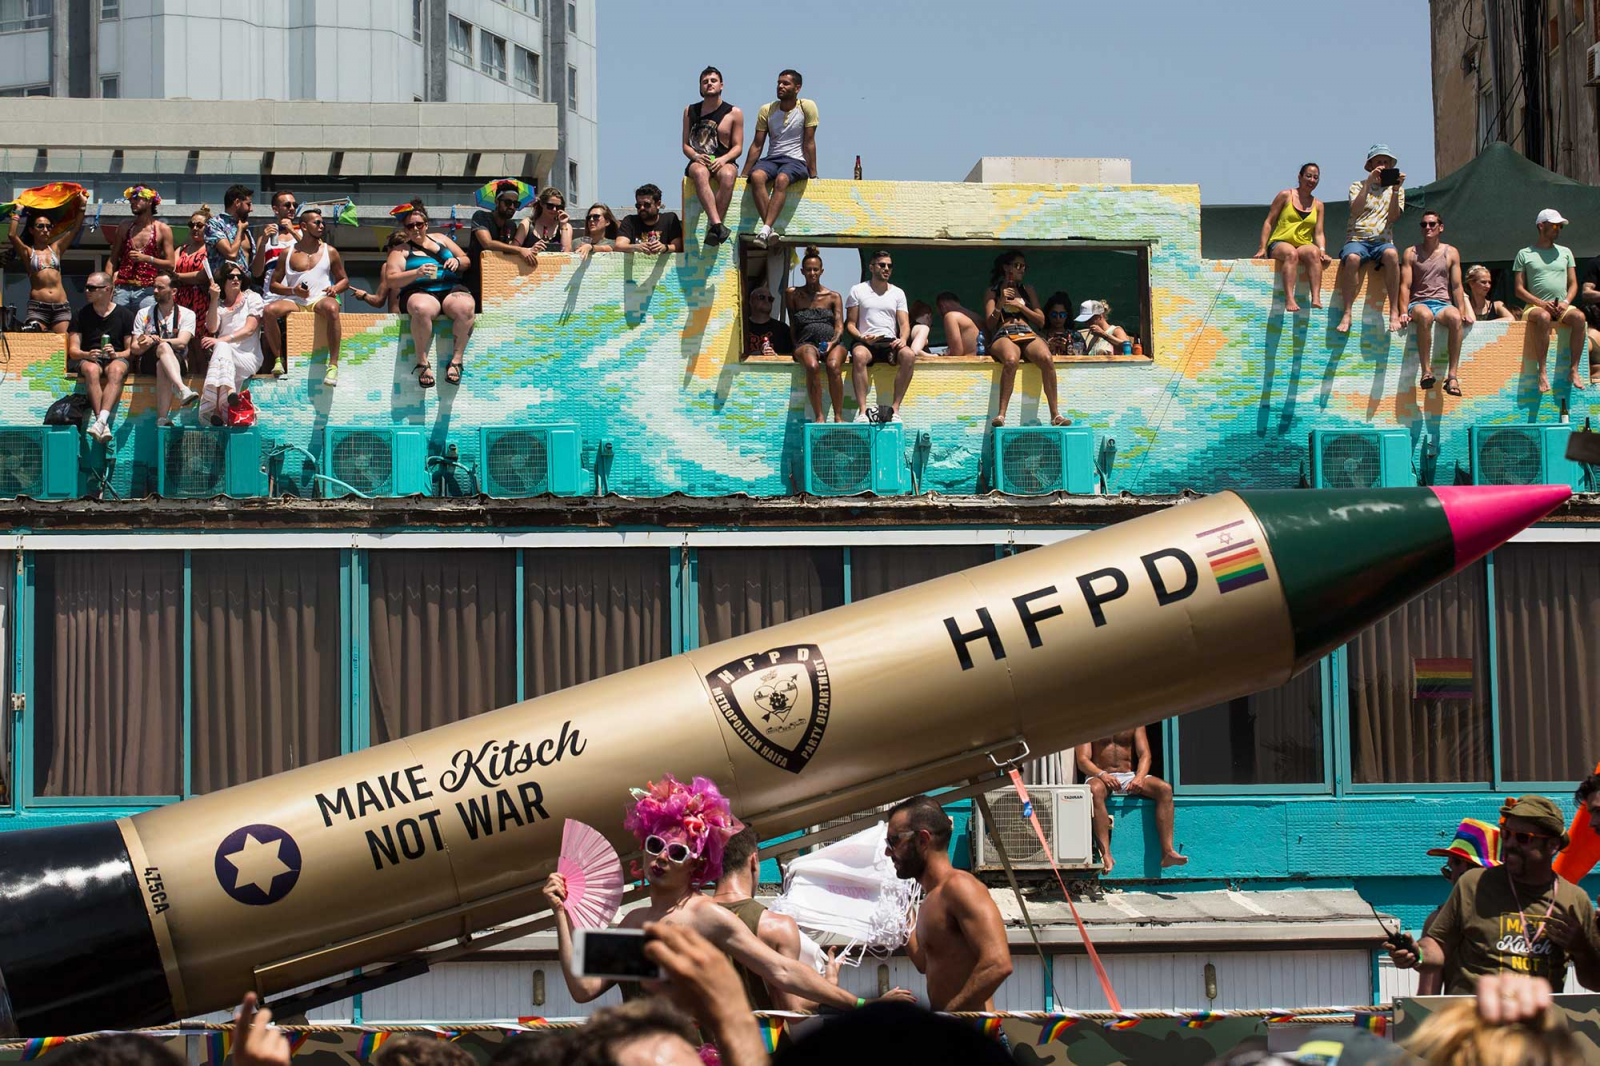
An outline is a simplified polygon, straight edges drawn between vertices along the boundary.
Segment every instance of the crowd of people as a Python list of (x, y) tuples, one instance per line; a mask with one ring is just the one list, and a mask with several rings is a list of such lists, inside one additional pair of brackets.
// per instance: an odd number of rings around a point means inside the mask
[[(1481, 264), (1463, 268), (1460, 251), (1444, 241), (1445, 221), (1439, 211), (1427, 210), (1419, 218), (1420, 239), (1401, 253), (1393, 231), (1405, 208), (1404, 174), (1388, 145), (1372, 145), (1364, 165), (1365, 177), (1350, 184), (1348, 228), (1338, 256), (1337, 293), (1341, 314), (1334, 330), (1349, 333), (1354, 301), (1363, 268), (1372, 263), (1386, 286), (1389, 332), (1412, 331), (1415, 335), (1423, 391), (1439, 385), (1434, 354), (1434, 328), (1441, 325), (1446, 331), (1447, 363), (1442, 389), (1451, 395), (1462, 396), (1459, 371), (1463, 331), (1479, 321), (1513, 321), (1520, 316), (1490, 295), (1494, 280), (1491, 271)], [(1537, 367), (1540, 392), (1551, 391), (1547, 365), (1552, 332), (1565, 332), (1571, 355), (1567, 381), (1572, 389), (1585, 389), (1579, 369), (1586, 336), (1590, 346), (1588, 384), (1600, 385), (1594, 351), (1600, 344), (1600, 256), (1589, 262), (1580, 285), (1574, 253), (1556, 241), (1568, 221), (1558, 210), (1540, 210), (1535, 220), (1537, 239), (1518, 253), (1512, 264), (1512, 292), (1522, 308), (1520, 318), (1526, 323), (1525, 354)], [(1302, 310), (1297, 298), (1298, 272), (1305, 270), (1312, 308), (1322, 308), (1323, 268), (1331, 262), (1325, 231), (1325, 204), (1314, 195), (1320, 181), (1320, 165), (1310, 161), (1300, 168), (1296, 186), (1279, 191), (1268, 209), (1255, 258), (1272, 258), (1280, 270), (1285, 312), (1296, 314)]]

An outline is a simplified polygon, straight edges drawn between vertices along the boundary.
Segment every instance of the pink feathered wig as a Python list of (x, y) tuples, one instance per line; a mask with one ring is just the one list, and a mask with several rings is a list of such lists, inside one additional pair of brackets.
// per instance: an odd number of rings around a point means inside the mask
[(633, 833), (642, 846), (649, 835), (661, 835), (672, 829), (682, 829), (689, 846), (703, 863), (697, 880), (714, 884), (722, 874), (722, 858), (727, 841), (744, 827), (732, 814), (730, 805), (712, 780), (697, 775), (687, 787), (668, 772), (658, 782), (649, 782), (645, 789), (630, 789), (634, 801), (625, 815), (624, 827)]

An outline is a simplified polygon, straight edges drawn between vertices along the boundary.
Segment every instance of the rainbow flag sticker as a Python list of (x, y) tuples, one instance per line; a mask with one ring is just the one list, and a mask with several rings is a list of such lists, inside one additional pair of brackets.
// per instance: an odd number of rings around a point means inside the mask
[(1041, 1029), (1040, 1036), (1037, 1043), (1042, 1046), (1058, 1039), (1069, 1029), (1076, 1025), (1080, 1019), (1074, 1015), (1052, 1015)]
[(1142, 1020), (1139, 1016), (1128, 1014), (1121, 1014), (1113, 1020), (1101, 1023), (1105, 1029), (1118, 1031), (1131, 1029), (1139, 1025)]
[(1470, 658), (1415, 658), (1413, 662), (1413, 698), (1417, 700), (1470, 701), (1474, 698), (1473, 664)]
[(1244, 520), (1240, 520), (1196, 534), (1196, 538), (1209, 544), (1205, 557), (1221, 593), (1228, 593), (1267, 580), (1265, 562), (1255, 541), (1244, 528)]
[(1185, 1027), (1195, 1029), (1201, 1029), (1225, 1016), (1226, 1015), (1213, 1011), (1199, 1011), (1188, 1015), (1184, 1022)]
[(21, 1061), (30, 1061), (36, 1059), (64, 1043), (65, 1037), (53, 1036), (52, 1037), (32, 1038), (26, 1041), (21, 1057)]
[(389, 1032), (368, 1032), (363, 1034), (358, 1044), (357, 1057), (364, 1061), (369, 1061), (389, 1037)]
[(980, 1020), (980, 1030), (987, 1037), (994, 1039), (998, 1039), (1002, 1029), (1002, 1023), (1000, 1018), (996, 1017), (985, 1017)]
[(780, 1040), (784, 1030), (784, 1022), (782, 1018), (762, 1017), (758, 1021), (764, 1047), (769, 1054), (775, 1054), (778, 1050)]

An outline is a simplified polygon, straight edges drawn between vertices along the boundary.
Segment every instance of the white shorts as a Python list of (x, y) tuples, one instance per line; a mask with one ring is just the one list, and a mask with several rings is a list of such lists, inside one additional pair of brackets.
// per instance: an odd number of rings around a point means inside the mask
[(1106, 772), (1115, 780), (1115, 787), (1113, 791), (1124, 794), (1128, 792), (1129, 787), (1136, 775), (1134, 772)]

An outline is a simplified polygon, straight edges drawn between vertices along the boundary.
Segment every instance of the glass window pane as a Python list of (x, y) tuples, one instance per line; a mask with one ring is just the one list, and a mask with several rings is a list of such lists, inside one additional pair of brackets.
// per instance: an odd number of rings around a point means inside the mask
[(670, 558), (660, 550), (609, 549), (525, 550), (524, 554), (525, 606), (525, 694), (529, 699), (669, 656), (671, 649)]
[(516, 699), (515, 598), (515, 552), (473, 550), (429, 551), (376, 550), (368, 553), (371, 725), (371, 741), (375, 745), (510, 704)]
[(39, 552), (35, 566), (35, 692), (29, 706), (34, 728), (34, 789), (39, 796), (175, 796), (182, 791), (181, 733), (183, 641), (183, 557), (181, 551), (83, 552)]
[(1594, 712), (1600, 693), (1600, 549), (1580, 544), (1509, 545), (1495, 552), (1495, 589), (1498, 648), (1502, 775), (1506, 781), (1565, 782), (1578, 781), (1592, 772), (1600, 747), (1600, 721)]
[(233, 551), (194, 552), (191, 557), (192, 707), (191, 783), (195, 793), (214, 791), (338, 755), (341, 747), (341, 697), (340, 564), (338, 551)]
[(1360, 783), (1488, 782), (1490, 776), (1488, 664), (1484, 566), (1481, 562), (1423, 593), (1365, 632), (1349, 645), (1349, 699), (1353, 782)]
[(996, 560), (995, 549), (992, 545), (967, 546), (926, 546), (856, 547), (851, 549), (851, 572), (852, 602)]
[(842, 551), (838, 549), (701, 549), (698, 553), (699, 644), (703, 646), (841, 605), (843, 601)]
[(1183, 785), (1234, 785), (1321, 784), (1324, 777), (1320, 671), (1315, 665), (1283, 685), (1267, 691), (1187, 714), (1178, 719), (1179, 771)]

